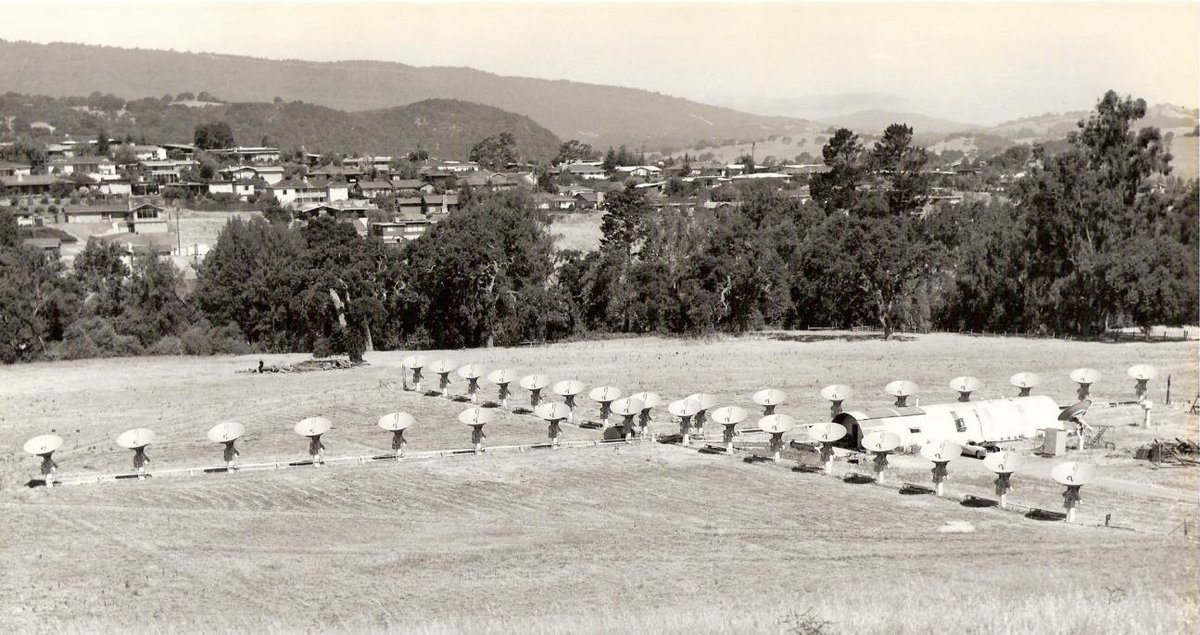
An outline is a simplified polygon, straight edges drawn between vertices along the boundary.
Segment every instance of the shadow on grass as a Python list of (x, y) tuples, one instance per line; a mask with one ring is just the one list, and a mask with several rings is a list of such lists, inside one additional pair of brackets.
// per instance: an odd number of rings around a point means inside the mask
[(222, 473), (232, 471), (227, 467), (213, 467), (211, 468), (203, 468), (203, 473), (209, 474)]
[(44, 487), (46, 484), (46, 480), (39, 478), (35, 478), (30, 480), (24, 485), (28, 488)]
[(934, 494), (935, 490), (929, 487), (911, 484), (906, 484), (898, 490), (901, 495), (923, 495)]
[(793, 472), (813, 474), (823, 473), (824, 471), (823, 466), (800, 464), (792, 468)]
[(1046, 521), (1058, 521), (1065, 520), (1066, 517), (1065, 513), (1039, 509), (1033, 509), (1026, 513), (1025, 517), (1033, 520)]
[(844, 483), (851, 484), (867, 484), (874, 483), (875, 479), (869, 476), (860, 474), (850, 474), (842, 479)]
[[(879, 333), (846, 334), (842, 333), (834, 334), (809, 333), (795, 334), (773, 333), (766, 336), (771, 339), (789, 342), (811, 343), (838, 340), (849, 342), (880, 341), (884, 340), (883, 334)], [(901, 334), (893, 334), (890, 339), (896, 341), (906, 342), (915, 340), (916, 336)]]
[(974, 497), (975, 496), (969, 496), (961, 501), (960, 505), (965, 507), (974, 508), (989, 508), (998, 506), (998, 502), (994, 500)]

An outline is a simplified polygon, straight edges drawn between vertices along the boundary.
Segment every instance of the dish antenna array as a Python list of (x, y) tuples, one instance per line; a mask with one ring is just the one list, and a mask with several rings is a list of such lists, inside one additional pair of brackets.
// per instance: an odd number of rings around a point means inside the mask
[(875, 430), (865, 435), (862, 440), (862, 447), (874, 455), (873, 465), (875, 482), (879, 483), (883, 482), (884, 472), (888, 466), (888, 454), (900, 446), (902, 440), (897, 434), (884, 430)]
[(223, 444), (222, 458), (226, 464), (226, 471), (232, 471), (236, 470), (235, 460), (241, 453), (235, 448), (236, 440), (244, 434), (245, 428), (242, 423), (231, 421), (226, 421), (213, 426), (207, 433), (207, 437), (211, 442)]
[(833, 448), (836, 442), (843, 438), (847, 433), (846, 428), (838, 423), (825, 422), (813, 425), (809, 429), (809, 435), (811, 439), (821, 444), (820, 454), (826, 475), (832, 473), (834, 453)]
[(783, 435), (795, 426), (795, 421), (790, 416), (782, 414), (775, 414), (761, 418), (758, 423), (758, 427), (762, 430), (771, 434), (771, 438), (769, 442), (769, 447), (773, 461), (778, 462), (783, 444)]
[(421, 392), (422, 374), (422, 369), (426, 366), (427, 361), (424, 355), (413, 355), (407, 357), (402, 360), (402, 367), (411, 371), (414, 388), (417, 392)]
[(644, 405), (640, 400), (632, 397), (624, 397), (611, 402), (610, 411), (623, 417), (621, 425), (623, 429), (623, 434), (626, 442), (631, 442), (635, 425), (634, 418), (642, 412)]
[(531, 408), (536, 408), (541, 401), (541, 391), (549, 385), (549, 376), (542, 374), (531, 374), (521, 378), (519, 385), (530, 392), (530, 404)]
[(577, 405), (575, 401), (576, 396), (582, 393), (586, 387), (582, 382), (575, 380), (564, 380), (557, 383), (552, 387), (552, 391), (562, 397), (568, 409), (569, 414), (567, 418), (569, 422), (574, 422), (574, 415)]
[(775, 413), (775, 408), (786, 402), (786, 396), (783, 391), (776, 389), (765, 389), (757, 392), (752, 396), (752, 400), (758, 405), (763, 407), (763, 416), (768, 416)]
[(451, 382), (449, 375), (455, 371), (454, 363), (450, 360), (446, 359), (442, 359), (434, 362), (428, 367), (439, 376), (439, 381), (438, 390), (441, 397), (448, 397), (448, 388)]
[(118, 446), (134, 451), (133, 464), (139, 480), (144, 480), (147, 475), (146, 467), (150, 460), (145, 451), (146, 447), (154, 441), (155, 433), (148, 428), (138, 428), (125, 431), (115, 439)]
[(1010, 376), (1010, 383), (1021, 390), (1017, 396), (1022, 397), (1030, 396), (1030, 392), (1032, 388), (1038, 386), (1042, 381), (1040, 376), (1034, 373), (1028, 372), (1021, 372)]
[(1081, 487), (1094, 481), (1096, 474), (1095, 467), (1089, 464), (1074, 462), (1067, 462), (1055, 466), (1051, 472), (1051, 477), (1066, 488), (1063, 494), (1064, 504), (1066, 511), (1066, 520), (1070, 522), (1075, 520), (1075, 511), (1081, 501), (1080, 491)]
[(1057, 419), (1074, 425), (1078, 443), (1077, 449), (1082, 450), (1084, 441), (1084, 431), (1092, 427), (1084, 420), (1084, 416), (1090, 407), (1091, 403), (1090, 399), (1085, 399), (1061, 411)]
[(489, 381), (498, 386), (498, 400), (502, 407), (507, 409), (507, 399), (510, 393), (508, 386), (515, 378), (511, 370), (507, 369), (500, 369), (492, 372), (487, 376)]
[(479, 379), (484, 373), (484, 369), (477, 364), (467, 364), (457, 369), (457, 374), (468, 382), (467, 389), (467, 393), (472, 403), (476, 403)]
[(324, 455), (325, 447), (320, 437), (331, 429), (332, 424), (328, 419), (321, 417), (310, 417), (299, 421), (294, 427), (294, 433), (309, 438), (308, 453), (313, 467), (321, 467), (324, 463)]
[(852, 389), (848, 386), (839, 384), (835, 384), (824, 387), (820, 392), (821, 397), (831, 402), (830, 415), (831, 419), (843, 412), (842, 404), (844, 400), (848, 399), (853, 393)]
[(1102, 376), (1100, 372), (1096, 370), (1088, 368), (1081, 368), (1071, 371), (1070, 376), (1071, 380), (1079, 384), (1079, 388), (1077, 394), (1077, 400), (1082, 401), (1088, 399), (1090, 392), (1090, 386), (1098, 381)]
[(944, 483), (948, 476), (947, 464), (962, 455), (962, 447), (956, 443), (946, 440), (925, 444), (920, 450), (920, 455), (935, 464), (931, 471), (935, 488), (936, 496), (944, 496)]
[(1145, 401), (1148, 393), (1148, 382), (1158, 377), (1158, 371), (1155, 367), (1145, 364), (1138, 364), (1129, 368), (1127, 372), (1130, 377), (1136, 380), (1135, 391), (1139, 402)]
[(492, 420), (493, 415), (492, 411), (478, 407), (472, 407), (461, 412), (458, 417), (459, 421), (472, 428), (472, 433), (471, 440), (476, 454), (481, 454), (483, 451), (483, 444), (486, 437), (483, 430), (484, 425)]
[(885, 387), (885, 392), (895, 398), (894, 407), (906, 407), (908, 397), (916, 394), (918, 390), (918, 386), (914, 382), (906, 380), (897, 380), (889, 383)]
[(402, 460), (407, 443), (404, 436), (405, 430), (411, 426), (414, 422), (414, 418), (409, 414), (405, 412), (395, 412), (382, 416), (378, 422), (378, 426), (382, 429), (393, 433), (393, 437), (391, 447), (397, 461)]
[(549, 426), (548, 434), (552, 448), (556, 450), (559, 446), (559, 442), (561, 434), (561, 421), (570, 416), (570, 409), (566, 404), (558, 402), (547, 402), (541, 404), (534, 409), (534, 415), (546, 421)]
[(589, 398), (594, 401), (600, 404), (600, 416), (601, 422), (604, 427), (608, 428), (612, 402), (620, 398), (622, 393), (620, 389), (612, 386), (603, 386), (592, 389), (589, 393)]
[(686, 398), (672, 402), (668, 406), (668, 412), (680, 419), (680, 431), (682, 439), (682, 444), (685, 446), (689, 444), (691, 431), (691, 424), (692, 420), (699, 408), (699, 404), (691, 398)]
[(1007, 496), (1011, 489), (1011, 475), (1022, 467), (1024, 460), (1020, 454), (1010, 451), (1002, 451), (987, 455), (983, 462), (986, 467), (997, 475), (995, 482), (995, 491), (999, 499), (999, 508), (1004, 509), (1007, 505)]
[(984, 383), (976, 377), (968, 376), (963, 376), (952, 379), (949, 385), (952, 389), (959, 393), (958, 402), (969, 402), (971, 393), (981, 390), (984, 386)]
[(41, 458), (40, 474), (46, 487), (51, 488), (54, 482), (54, 474), (59, 466), (53, 461), (52, 454), (63, 445), (63, 439), (57, 435), (50, 434), (36, 436), (30, 439), (23, 446), (24, 452)]
[(713, 395), (706, 393), (694, 393), (687, 398), (692, 399), (698, 404), (698, 408), (694, 418), (695, 426), (697, 434), (703, 434), (703, 428), (707, 415), (707, 411), (715, 405), (717, 399)]
[(712, 420), (724, 426), (723, 436), (723, 440), (726, 446), (726, 453), (732, 455), (734, 450), (734, 438), (737, 432), (735, 427), (747, 418), (748, 414), (746, 410), (742, 408), (734, 406), (724, 406), (713, 411), (712, 416)]
[(648, 423), (652, 420), (651, 414), (651, 410), (661, 404), (662, 401), (661, 396), (653, 392), (640, 392), (631, 395), (630, 399), (636, 399), (642, 402), (642, 409), (638, 416), (639, 437), (643, 439), (647, 438)]

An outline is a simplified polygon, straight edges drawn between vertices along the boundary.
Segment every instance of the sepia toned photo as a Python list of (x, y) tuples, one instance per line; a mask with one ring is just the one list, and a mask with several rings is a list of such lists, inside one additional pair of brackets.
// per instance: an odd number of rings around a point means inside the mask
[(0, 1), (0, 626), (13, 633), (801, 634), (924, 633), (1170, 634), (1192, 632), (1200, 622), (1200, 10), (1198, 2), (883, 2), (120, 0)]

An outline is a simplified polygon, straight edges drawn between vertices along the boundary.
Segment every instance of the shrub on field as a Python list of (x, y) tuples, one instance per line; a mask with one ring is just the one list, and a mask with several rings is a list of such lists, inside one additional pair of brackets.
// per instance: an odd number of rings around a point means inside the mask
[(182, 355), (186, 352), (181, 338), (171, 335), (165, 335), (147, 351), (151, 354), (155, 355), (172, 356)]
[(332, 356), (334, 353), (332, 344), (328, 338), (323, 337), (319, 337), (314, 340), (312, 348), (312, 355), (316, 358), (323, 358)]
[(99, 317), (92, 316), (77, 320), (67, 327), (64, 333), (62, 356), (67, 359), (79, 359), (93, 357), (134, 356), (144, 354), (144, 350), (136, 337), (117, 333), (109, 321)]
[(212, 346), (208, 334), (207, 327), (200, 325), (191, 328), (184, 332), (181, 340), (185, 354), (190, 355), (201, 355), (205, 356), (213, 354)]
[(182, 354), (203, 356), (218, 354), (246, 354), (254, 351), (253, 347), (246, 343), (244, 336), (236, 324), (231, 324), (221, 327), (213, 327), (203, 321), (185, 331), (180, 340), (182, 347)]

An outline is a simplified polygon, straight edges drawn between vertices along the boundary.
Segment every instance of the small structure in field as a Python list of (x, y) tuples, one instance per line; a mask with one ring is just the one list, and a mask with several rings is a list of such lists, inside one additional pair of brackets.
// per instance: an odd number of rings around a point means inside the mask
[(1080, 402), (1089, 398), (1091, 385), (1099, 381), (1102, 376), (1098, 370), (1087, 368), (1079, 368), (1070, 372), (1070, 379), (1080, 385), (1077, 394), (1077, 398)]
[(558, 449), (561, 435), (561, 421), (567, 418), (570, 414), (570, 409), (566, 404), (559, 402), (546, 402), (541, 404), (534, 409), (534, 415), (548, 423), (548, 436), (552, 449)]
[(512, 371), (508, 369), (501, 369), (490, 372), (487, 379), (498, 387), (498, 400), (502, 408), (508, 408), (507, 400), (510, 393), (509, 384), (516, 379)]
[(1066, 520), (1070, 522), (1074, 521), (1076, 509), (1082, 501), (1080, 494), (1081, 487), (1092, 482), (1096, 476), (1096, 468), (1090, 464), (1075, 462), (1067, 462), (1055, 466), (1051, 472), (1051, 477), (1058, 483), (1065, 486), (1065, 490), (1063, 494), (1064, 504), (1066, 511)]
[[(713, 421), (720, 424), (724, 427), (723, 434), (723, 440), (725, 444), (726, 453), (732, 456), (734, 449), (734, 439), (737, 433), (736, 426), (747, 418), (748, 414), (746, 410), (742, 408), (734, 406), (727, 406), (715, 409), (712, 413), (712, 417)], [(781, 399), (776, 403), (782, 403)]]
[(831, 419), (835, 417), (843, 411), (843, 402), (850, 397), (853, 393), (852, 389), (848, 386), (840, 384), (834, 384), (822, 388), (820, 392), (821, 397), (831, 402), (830, 415)]
[(1020, 390), (1018, 397), (1026, 397), (1030, 396), (1032, 388), (1041, 384), (1041, 377), (1035, 373), (1029, 372), (1020, 372), (1010, 376), (1010, 383)]
[(934, 463), (934, 467), (931, 471), (935, 488), (936, 496), (944, 496), (944, 483), (948, 476), (947, 464), (962, 455), (962, 447), (954, 442), (944, 440), (930, 443), (921, 447), (920, 452), (921, 456)]
[(958, 401), (964, 403), (970, 401), (971, 393), (981, 390), (984, 386), (983, 382), (977, 378), (972, 376), (961, 376), (953, 379), (949, 384), (952, 389), (959, 393)]
[(585, 385), (581, 382), (577, 380), (564, 380), (556, 383), (552, 388), (552, 391), (562, 397), (568, 409), (568, 415), (567, 419), (570, 423), (574, 421), (574, 413), (577, 406), (575, 398), (584, 391)]
[(786, 402), (786, 396), (783, 391), (776, 389), (764, 389), (755, 393), (752, 397), (752, 401), (763, 408), (763, 416), (774, 414), (776, 407)]

